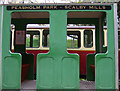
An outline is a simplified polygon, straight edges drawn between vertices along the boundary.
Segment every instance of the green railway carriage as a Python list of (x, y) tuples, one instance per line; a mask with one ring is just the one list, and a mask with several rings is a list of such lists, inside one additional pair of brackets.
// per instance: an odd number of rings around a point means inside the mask
[[(33, 65), (34, 55), (26, 53), (26, 26), (28, 24), (50, 24), (50, 35), (49, 52), (45, 54), (37, 54), (37, 70), (36, 89), (81, 89), (79, 85), (79, 55), (70, 53), (72, 54), (67, 53), (67, 45), (66, 41), (67, 35), (67, 24), (95, 24), (95, 37), (96, 45), (95, 43), (96, 50), (95, 54), (91, 54), (87, 55), (87, 64), (88, 68), (87, 75), (89, 81), (93, 79), (89, 66), (95, 63), (95, 89), (119, 89), (118, 72), (118, 54), (117, 19), (117, 4), (112, 3), (106, 4), (107, 3), (101, 4), (84, 3), (82, 4), (41, 4), (33, 5), (35, 4), (27, 5), (0, 5), (0, 89), (21, 89), (21, 64), (30, 64), (30, 69), (28, 73), (27, 80), (33, 80), (34, 74), (33, 70), (34, 66)], [(10, 35), (10, 27), (11, 23), (15, 25), (14, 48), (14, 54), (10, 50), (10, 44), (11, 40)], [(107, 48), (103, 46), (104, 44), (104, 36), (103, 32), (104, 20), (106, 16), (107, 22)]]

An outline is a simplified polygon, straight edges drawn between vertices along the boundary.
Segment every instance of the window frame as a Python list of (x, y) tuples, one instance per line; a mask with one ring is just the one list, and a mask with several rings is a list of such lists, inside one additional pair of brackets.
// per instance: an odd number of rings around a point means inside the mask
[[(33, 40), (32, 40), (32, 47), (31, 46), (29, 47), (26, 46), (26, 48), (39, 48), (40, 47), (40, 31), (37, 30), (34, 30), (35, 31), (27, 30), (26, 35), (29, 34), (31, 39), (31, 34), (29, 32), (39, 32), (39, 34), (33, 34), (32, 38)], [(35, 47), (33, 46), (34, 45), (34, 36), (37, 35), (39, 36), (39, 47)], [(31, 42), (30, 42), (30, 45), (31, 45)], [(28, 32), (28, 33), (27, 32)]]
[[(44, 31), (48, 31), (47, 38), (48, 38), (48, 34), (50, 36), (49, 32), (50, 33), (49, 31), (51, 30), (47, 29), (43, 29), (42, 34), (42, 48), (47, 48), (48, 50), (49, 46), (44, 46), (43, 43), (43, 35), (44, 37), (43, 33)], [(47, 40), (48, 40), (49, 39), (47, 39)], [(48, 44), (48, 41), (47, 42)]]
[[(74, 32), (72, 31), (79, 32), (80, 34), (80, 40), (78, 39), (80, 41), (77, 41), (81, 43), (81, 32), (82, 31), (76, 30), (78, 29), (73, 29), (71, 30), (67, 29), (67, 32)], [(76, 49), (81, 48), (81, 44), (80, 43), (80, 47), (75, 47), (77, 48), (73, 47), (69, 48), (67, 46), (67, 49)], [(67, 36), (68, 36), (68, 35), (67, 34)], [(78, 37), (79, 37), (79, 36), (78, 35)]]
[(104, 29), (104, 45), (102, 46), (107, 47), (107, 29)]
[[(88, 29), (84, 28), (86, 29), (67, 29), (67, 31), (80, 31), (81, 33), (81, 47), (79, 48), (67, 48), (67, 50), (74, 50), (87, 51), (95, 51), (95, 29)], [(93, 32), (93, 47), (89, 48), (84, 47), (84, 31), (87, 30), (92, 30)]]
[(39, 39), (39, 47), (26, 47), (26, 50), (39, 50), (41, 47), (41, 36), (42, 32), (40, 31), (43, 29), (26, 29), (26, 31), (39, 31), (40, 34), (38, 35), (40, 36)]

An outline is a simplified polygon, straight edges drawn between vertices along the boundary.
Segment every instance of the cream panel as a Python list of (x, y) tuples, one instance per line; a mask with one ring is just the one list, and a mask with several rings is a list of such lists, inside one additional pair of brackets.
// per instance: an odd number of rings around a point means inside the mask
[[(85, 48), (84, 45), (84, 30), (91, 30), (89, 29), (67, 29), (67, 31), (80, 31), (81, 37), (81, 47), (79, 48), (67, 48), (67, 50), (73, 50), (86, 51), (95, 51), (95, 29), (91, 29), (93, 32), (93, 47), (91, 48)], [(40, 32), (40, 47), (38, 48), (26, 48), (26, 50), (49, 50), (49, 48), (48, 47), (44, 47), (42, 46), (42, 42), (43, 30), (45, 29), (27, 29), (27, 31), (35, 31), (35, 30)], [(12, 33), (12, 41), (14, 40), (14, 31), (15, 31), (13, 28)], [(12, 44), (12, 51), (14, 48), (13, 41)]]

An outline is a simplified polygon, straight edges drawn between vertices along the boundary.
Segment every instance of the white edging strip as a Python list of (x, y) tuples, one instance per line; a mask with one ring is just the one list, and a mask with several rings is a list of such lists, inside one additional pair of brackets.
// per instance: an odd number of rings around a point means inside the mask
[(117, 5), (118, 4), (114, 3), (114, 26), (115, 40), (115, 87), (116, 85), (115, 89), (119, 89), (119, 69), (118, 56), (118, 28), (117, 24), (118, 26), (117, 21)]
[[(0, 17), (1, 19), (0, 23), (1, 21), (1, 26), (0, 24), (1, 28), (1, 32), (0, 30), (1, 33), (0, 44), (0, 85), (2, 85), (2, 38), (3, 26), (3, 5), (2, 8), (1, 17)], [(0, 86), (0, 89), (2, 89), (2, 86)]]

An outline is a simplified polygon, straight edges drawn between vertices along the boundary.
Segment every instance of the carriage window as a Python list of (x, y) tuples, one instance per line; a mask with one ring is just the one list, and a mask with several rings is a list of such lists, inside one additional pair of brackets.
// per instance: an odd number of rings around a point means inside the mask
[(26, 46), (27, 48), (30, 47), (30, 34), (26, 34)]
[(118, 31), (118, 46), (120, 50), (120, 31)]
[(42, 43), (43, 47), (49, 47), (49, 30), (44, 30), (43, 33)]
[(33, 47), (37, 47), (38, 48), (40, 43), (39, 42), (39, 35), (33, 35)]
[(40, 45), (40, 32), (38, 31), (27, 31), (26, 36), (26, 47), (29, 48), (38, 48)]
[[(80, 38), (80, 32), (78, 31), (67, 31), (67, 48), (80, 48), (81, 44), (81, 38), (80, 40), (81, 36)], [(43, 38), (42, 43), (43, 47), (49, 47), (49, 30), (44, 30), (43, 33), (43, 37), (42, 40)]]
[(89, 48), (93, 47), (93, 31), (91, 30), (85, 30), (84, 33), (84, 47)]
[(80, 40), (81, 36), (80, 38), (80, 32), (78, 31), (68, 31), (67, 34), (67, 48), (80, 48), (81, 44), (81, 38)]

